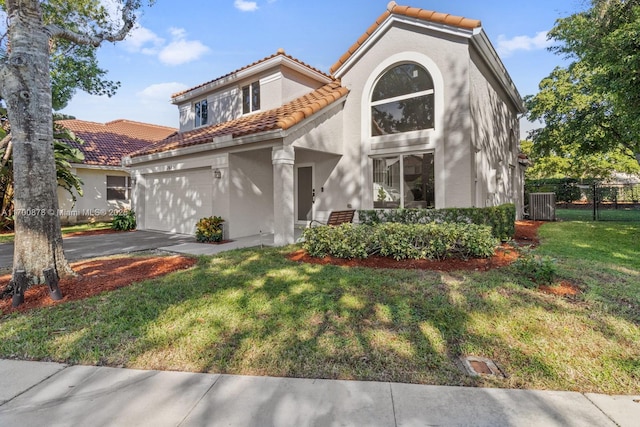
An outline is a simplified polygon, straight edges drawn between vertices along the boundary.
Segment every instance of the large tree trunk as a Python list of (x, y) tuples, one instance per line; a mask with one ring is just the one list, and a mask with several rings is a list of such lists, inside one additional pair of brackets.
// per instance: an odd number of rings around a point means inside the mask
[(53, 144), (52, 119), (52, 104), (49, 67), (49, 37), (43, 25), (39, 0), (6, 0), (10, 31), (10, 53), (4, 77), (2, 94), (6, 102), (11, 128), (13, 151), (15, 230), (13, 273), (19, 270), (25, 270), (31, 284), (44, 283), (43, 269), (53, 268), (60, 278), (73, 273), (64, 257), (58, 212), (57, 189)]

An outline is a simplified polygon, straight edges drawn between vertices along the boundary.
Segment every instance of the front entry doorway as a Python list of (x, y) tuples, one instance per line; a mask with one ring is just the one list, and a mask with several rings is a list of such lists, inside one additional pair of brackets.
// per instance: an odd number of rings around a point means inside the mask
[(313, 165), (301, 165), (296, 168), (296, 194), (297, 198), (296, 209), (296, 219), (298, 223), (303, 223), (308, 224), (313, 218), (313, 208), (315, 196), (315, 192), (313, 184)]

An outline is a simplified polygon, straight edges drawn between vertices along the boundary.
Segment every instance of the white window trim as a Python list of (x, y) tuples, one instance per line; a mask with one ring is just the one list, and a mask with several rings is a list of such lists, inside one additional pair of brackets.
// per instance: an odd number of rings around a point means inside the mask
[[(433, 150), (428, 150), (426, 151), (420, 151), (398, 152), (386, 154), (378, 154), (371, 156), (371, 160), (378, 159), (384, 159), (397, 156), (399, 159), (399, 171), (400, 187), (399, 191), (400, 195), (400, 204), (399, 208), (405, 208), (405, 194), (404, 187), (405, 183), (404, 176), (404, 157), (414, 155), (421, 155), (434, 154), (434, 168), (435, 166), (435, 154)], [(371, 172), (371, 185), (373, 186), (374, 181), (373, 172), (373, 166)], [(435, 191), (436, 198), (440, 190), (436, 186)], [(386, 208), (372, 208), (375, 209), (383, 210)], [(371, 194), (373, 201), (373, 192), (373, 188)]]
[[(257, 113), (261, 111), (262, 107), (262, 83), (260, 80), (256, 80), (244, 85), (240, 87), (241, 105), (242, 115), (245, 116)], [(259, 91), (260, 101), (260, 108), (256, 109), (253, 108), (253, 85), (257, 83), (260, 89)], [(244, 90), (245, 86), (249, 88), (249, 111), (245, 113), (244, 110)]]
[[(105, 181), (106, 187), (106, 191), (104, 195), (108, 195), (108, 189), (116, 190), (120, 190), (125, 189), (125, 199), (110, 199), (107, 197), (107, 201), (116, 201), (114, 202), (123, 201), (130, 201), (131, 199), (133, 188), (133, 184), (132, 180), (130, 176), (114, 175), (106, 175)], [(125, 178), (125, 187), (119, 186), (108, 186), (108, 177), (121, 177)]]
[(408, 99), (416, 98), (427, 95), (434, 94), (434, 90), (432, 89), (423, 91), (415, 92), (390, 98), (386, 98), (378, 101), (370, 102), (370, 106), (375, 106), (395, 102), (402, 101)]
[[(445, 182), (444, 131), (445, 104), (444, 99), (445, 89), (444, 78), (438, 66), (430, 57), (418, 52), (400, 52), (389, 57), (382, 61), (371, 72), (363, 87), (361, 101), (361, 146), (363, 150), (364, 158), (381, 155), (408, 154), (416, 151), (415, 146), (393, 150), (384, 149), (384, 153), (371, 148), (376, 143), (396, 141), (406, 141), (418, 138), (425, 140), (424, 151), (433, 150), (435, 158), (434, 162), (436, 186), (436, 208), (444, 207), (446, 198), (446, 188), (438, 184)], [(380, 77), (387, 71), (396, 66), (405, 63), (415, 63), (423, 67), (431, 76), (433, 82), (434, 102), (434, 127), (429, 129), (391, 135), (371, 136), (371, 102), (373, 90)], [(364, 191), (363, 203), (373, 206), (372, 193), (372, 162), (369, 158), (367, 167), (361, 168), (361, 187)]]
[[(193, 102), (194, 127), (194, 129), (209, 125), (209, 116), (208, 105), (209, 103), (208, 98), (203, 98)], [(202, 102), (206, 102), (207, 104), (207, 122), (203, 124), (201, 116), (200, 117), (200, 124), (197, 124), (198, 118), (196, 111), (196, 105), (200, 103), (200, 112), (202, 112)]]

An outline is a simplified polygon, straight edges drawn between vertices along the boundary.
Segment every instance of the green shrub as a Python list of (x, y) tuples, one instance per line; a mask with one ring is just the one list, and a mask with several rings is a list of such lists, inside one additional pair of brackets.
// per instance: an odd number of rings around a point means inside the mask
[(329, 255), (341, 258), (351, 259), (352, 258), (366, 258), (370, 252), (372, 227), (366, 226), (358, 226), (350, 223), (346, 223), (338, 226), (325, 226), (313, 227), (305, 229), (303, 233), (304, 240), (303, 247), (311, 256), (318, 257), (323, 257)]
[(197, 241), (202, 243), (219, 242), (223, 240), (223, 225), (224, 219), (218, 216), (201, 218), (196, 225), (196, 231), (195, 236)]
[(111, 226), (112, 229), (120, 231), (125, 231), (134, 230), (136, 227), (136, 218), (134, 210), (125, 210), (115, 215), (114, 214)]
[(511, 239), (515, 233), (515, 204), (505, 204), (500, 206), (483, 208), (462, 208), (426, 209), (358, 210), (358, 216), (361, 223), (371, 225), (385, 223), (417, 224), (440, 223), (459, 223), (483, 225), (487, 225), (491, 227), (492, 234), (497, 238), (503, 241)]
[(556, 262), (553, 258), (546, 256), (538, 256), (533, 254), (527, 250), (523, 250), (522, 256), (515, 261), (513, 265), (517, 272), (530, 281), (528, 284), (543, 285), (549, 285), (553, 283), (557, 277), (557, 269)]
[(311, 256), (322, 257), (329, 255), (340, 258), (365, 258), (371, 255), (379, 255), (396, 259), (441, 259), (449, 257), (475, 258), (492, 256), (499, 241), (492, 236), (490, 227), (472, 224), (441, 223), (417, 224), (383, 223), (384, 224), (366, 225), (343, 224), (336, 227), (324, 226), (305, 229), (303, 247)]

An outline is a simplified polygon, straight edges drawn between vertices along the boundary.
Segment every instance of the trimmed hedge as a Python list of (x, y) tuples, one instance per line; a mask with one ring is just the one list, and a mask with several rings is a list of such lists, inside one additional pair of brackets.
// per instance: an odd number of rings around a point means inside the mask
[(499, 242), (492, 234), (490, 227), (481, 225), (461, 223), (442, 223), (416, 224), (382, 223), (384, 224), (366, 225), (344, 224), (337, 226), (319, 226), (305, 229), (303, 248), (313, 257), (323, 257), (329, 255), (340, 258), (365, 258), (372, 255), (378, 255), (392, 257), (397, 260), (404, 259), (441, 259), (453, 257), (470, 258), (479, 258), (492, 256)]
[(506, 204), (495, 207), (477, 208), (418, 209), (369, 210), (358, 210), (360, 224), (371, 225), (385, 223), (419, 224), (436, 223), (464, 223), (490, 226), (493, 236), (503, 241), (511, 239), (515, 233), (515, 222), (516, 212), (514, 204)]

